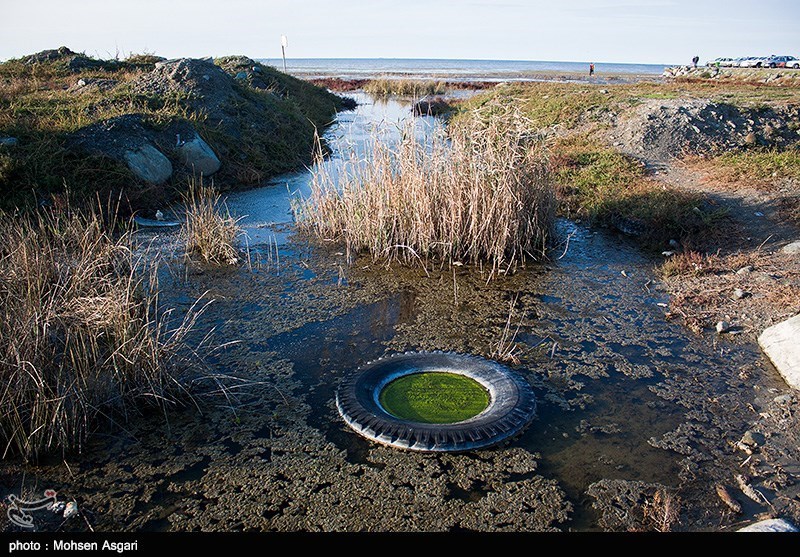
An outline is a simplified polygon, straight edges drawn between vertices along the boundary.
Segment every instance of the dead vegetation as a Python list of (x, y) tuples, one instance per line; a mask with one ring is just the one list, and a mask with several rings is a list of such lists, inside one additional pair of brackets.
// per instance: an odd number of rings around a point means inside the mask
[(554, 193), (547, 165), (547, 155), (542, 135), (531, 132), (529, 123), (517, 110), (498, 103), (490, 103), (473, 113), (471, 118), (450, 126), (447, 135), (442, 127), (435, 127), (426, 140), (418, 139), (413, 120), (407, 124), (396, 143), (381, 141), (376, 137), (364, 158), (354, 153), (335, 174), (319, 164), (313, 177), (311, 195), (295, 208), (300, 227), (323, 239), (342, 240), (350, 256), (368, 251), (374, 259), (416, 264), (431, 258), (449, 262), (478, 262), (487, 264), (493, 274), (506, 272), (529, 257), (539, 259), (545, 254), (554, 218)]
[(4, 386), (0, 394), (0, 456), (18, 454), (31, 459), (46, 451), (80, 449), (100, 422), (124, 421), (142, 404), (164, 409), (186, 398), (189, 390), (181, 375), (192, 356), (183, 343), (204, 308), (193, 308), (181, 320), (159, 306), (157, 275), (143, 275), (127, 234), (117, 234), (97, 212), (85, 214), (68, 209), (63, 212), (42, 213), (21, 217), (0, 214), (0, 234), (5, 240), (0, 246), (0, 377)]
[(182, 232), (186, 246), (186, 254), (189, 258), (209, 265), (224, 266), (238, 265), (240, 259), (240, 253), (236, 246), (238, 236), (242, 233), (237, 220), (231, 216), (220, 195), (212, 186), (205, 186), (200, 182), (192, 181), (184, 197), (185, 225)]
[(761, 249), (750, 251), (741, 251), (727, 255), (707, 254), (688, 252), (670, 257), (661, 267), (661, 273), (671, 294), (670, 307), (666, 317), (679, 317), (695, 333), (712, 328), (717, 321), (724, 320), (733, 323), (739, 331), (757, 335), (765, 328), (779, 321), (800, 313), (800, 270), (793, 255)]

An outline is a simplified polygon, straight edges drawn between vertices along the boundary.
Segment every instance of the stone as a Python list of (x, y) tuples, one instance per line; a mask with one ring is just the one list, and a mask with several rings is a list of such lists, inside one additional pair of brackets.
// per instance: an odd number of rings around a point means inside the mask
[(246, 80), (248, 76), (247, 72), (241, 71), (236, 74), (235, 78), (241, 80)]
[(182, 162), (196, 173), (204, 176), (208, 176), (218, 171), (221, 166), (221, 162), (209, 145), (201, 138), (196, 134), (191, 140), (183, 142), (178, 146), (178, 151)]
[(738, 275), (745, 275), (750, 273), (753, 271), (753, 267), (748, 265), (736, 271), (737, 276)]
[(782, 395), (776, 396), (773, 400), (775, 403), (780, 404), (791, 404), (793, 401), (793, 397), (791, 394), (787, 393)]
[(731, 325), (728, 321), (722, 320), (716, 323), (716, 331), (718, 334), (722, 334), (727, 332), (731, 329)]
[(747, 133), (744, 138), (744, 143), (749, 146), (753, 146), (756, 145), (757, 141), (756, 135), (752, 132)]
[(798, 532), (797, 528), (789, 522), (783, 519), (766, 519), (768, 520), (763, 520), (739, 529), (738, 532)]
[(14, 147), (18, 145), (18, 139), (14, 137), (0, 137), (0, 147)]
[(735, 288), (733, 292), (733, 299), (738, 300), (746, 297), (750, 294), (739, 288)]
[(796, 255), (800, 254), (800, 240), (788, 244), (781, 249), (782, 252), (787, 254)]
[(763, 444), (765, 439), (764, 436), (758, 433), (751, 430), (747, 430), (744, 434), (740, 442), (748, 447), (755, 448)]
[(130, 170), (139, 178), (146, 182), (153, 184), (161, 184), (167, 181), (171, 177), (173, 170), (172, 165), (165, 155), (150, 144), (144, 144), (137, 148), (125, 151), (123, 158)]
[(800, 314), (766, 329), (758, 338), (759, 345), (789, 386), (800, 391)]

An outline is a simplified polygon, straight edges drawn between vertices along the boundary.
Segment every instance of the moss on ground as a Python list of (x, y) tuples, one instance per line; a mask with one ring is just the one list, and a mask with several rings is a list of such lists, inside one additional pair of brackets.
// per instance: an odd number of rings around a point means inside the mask
[(490, 401), (488, 391), (476, 381), (463, 375), (443, 372), (429, 372), (406, 375), (391, 382), (380, 392), (379, 402), (389, 413), (399, 418), (422, 423), (455, 423), (469, 419), (486, 409)]

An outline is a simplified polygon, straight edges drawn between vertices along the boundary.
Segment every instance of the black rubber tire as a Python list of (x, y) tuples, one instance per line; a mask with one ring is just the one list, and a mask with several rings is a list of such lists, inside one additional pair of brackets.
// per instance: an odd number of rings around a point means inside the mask
[[(509, 441), (519, 435), (535, 417), (536, 405), (535, 396), (528, 382), (507, 367), (496, 362), (469, 355), (437, 351), (433, 352), (410, 352), (388, 356), (364, 365), (343, 381), (336, 393), (337, 407), (345, 422), (359, 434), (378, 443), (408, 450), (430, 452), (460, 452), (485, 448)], [(409, 421), (391, 415), (378, 403), (378, 395), (390, 381), (409, 374), (434, 371), (462, 374), (480, 383), (490, 392), (489, 406), (481, 413), (465, 421), (449, 424), (432, 424)]]

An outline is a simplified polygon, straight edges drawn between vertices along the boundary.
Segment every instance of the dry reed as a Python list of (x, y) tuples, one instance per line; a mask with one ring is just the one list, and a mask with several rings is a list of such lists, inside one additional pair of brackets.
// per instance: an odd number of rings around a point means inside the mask
[(192, 181), (187, 192), (184, 196), (185, 224), (183, 231), (186, 244), (186, 255), (193, 259), (198, 259), (207, 264), (214, 265), (235, 265), (239, 263), (240, 255), (236, 247), (237, 238), (241, 233), (237, 219), (232, 217), (217, 191), (212, 187), (205, 186), (200, 182)]
[(182, 399), (187, 390), (177, 375), (188, 357), (183, 342), (202, 310), (194, 308), (181, 320), (173, 320), (169, 311), (159, 311), (157, 285), (136, 269), (139, 263), (133, 255), (129, 235), (113, 236), (97, 213), (80, 214), (68, 209), (61, 213), (45, 213), (23, 217), (0, 216), (0, 320), (0, 458), (15, 453), (31, 459), (51, 449), (80, 449), (101, 417), (108, 420), (124, 419), (141, 401), (163, 408)]
[(433, 81), (406, 79), (395, 79), (383, 78), (368, 81), (363, 86), (364, 91), (372, 95), (380, 97), (397, 96), (408, 96), (417, 98), (429, 95), (440, 95), (445, 93), (447, 89), (446, 84), (442, 81)]
[(491, 102), (447, 127), (436, 125), (425, 140), (420, 140), (412, 122), (405, 124), (398, 142), (384, 141), (376, 134), (365, 156), (358, 156), (354, 150), (338, 172), (330, 172), (324, 164), (316, 164), (309, 198), (297, 204), (295, 211), (299, 226), (325, 239), (343, 239), (349, 254), (367, 251), (376, 259), (414, 263), (430, 258), (453, 262), (486, 262), (494, 275), (507, 270), (527, 257), (538, 259), (544, 257), (554, 217), (555, 198), (546, 160), (544, 137), (530, 132), (529, 122), (515, 108)]

